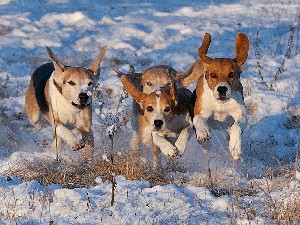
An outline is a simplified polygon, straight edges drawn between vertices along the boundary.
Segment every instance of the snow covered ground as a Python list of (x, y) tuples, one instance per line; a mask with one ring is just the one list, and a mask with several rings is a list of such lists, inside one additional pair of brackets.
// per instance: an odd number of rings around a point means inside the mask
[[(299, 162), (295, 162), (299, 145), (300, 99), (300, 53), (299, 38), (300, 2), (281, 0), (226, 1), (222, 0), (200, 1), (152, 1), (42, 0), (0, 0), (0, 7), (0, 205), (0, 222), (4, 224), (274, 224), (277, 218), (288, 218), (284, 212), (295, 210), (295, 215), (300, 215), (300, 187)], [(104, 45), (108, 45), (109, 50), (101, 65), (101, 73), (98, 90), (99, 96), (94, 98), (93, 128), (96, 139), (96, 146), (104, 146), (95, 150), (95, 154), (105, 154), (109, 147), (105, 130), (114, 118), (117, 108), (122, 113), (115, 141), (115, 151), (123, 152), (129, 149), (130, 126), (126, 121), (130, 112), (131, 98), (126, 99), (122, 105), (116, 104), (122, 93), (122, 85), (110, 66), (114, 66), (123, 71), (128, 71), (130, 63), (135, 66), (136, 72), (152, 66), (162, 64), (170, 65), (179, 71), (186, 70), (197, 58), (197, 50), (206, 31), (212, 35), (212, 41), (208, 54), (213, 57), (235, 57), (234, 43), (237, 32), (244, 32), (250, 38), (251, 46), (249, 56), (243, 68), (242, 79), (249, 118), (249, 124), (243, 135), (243, 159), (233, 168), (222, 132), (214, 132), (214, 150), (205, 156), (193, 137), (190, 141), (185, 154), (180, 160), (180, 164), (186, 169), (186, 173), (174, 172), (166, 174), (184, 180), (182, 185), (174, 184), (152, 186), (146, 181), (128, 181), (118, 175), (117, 180), (115, 205), (110, 207), (111, 193), (111, 184), (103, 181), (98, 176), (95, 187), (68, 189), (58, 184), (44, 186), (35, 181), (23, 181), (16, 177), (8, 176), (9, 172), (28, 163), (39, 163), (53, 160), (55, 155), (48, 144), (52, 140), (50, 128), (38, 131), (30, 125), (24, 111), (24, 97), (32, 71), (43, 63), (50, 61), (43, 46), (48, 45), (66, 65), (89, 66)], [(66, 151), (66, 160), (80, 159), (80, 154)], [(214, 183), (212, 188), (204, 185), (203, 179), (207, 178), (208, 170)], [(249, 190), (249, 193), (235, 194), (233, 190)], [(221, 194), (215, 193), (214, 188), (222, 189)], [(294, 218), (294, 224), (299, 224), (299, 216)]]

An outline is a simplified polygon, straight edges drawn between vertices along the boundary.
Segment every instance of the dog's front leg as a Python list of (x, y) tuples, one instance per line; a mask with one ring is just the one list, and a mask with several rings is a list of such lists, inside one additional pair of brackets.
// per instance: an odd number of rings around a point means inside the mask
[(71, 146), (72, 150), (76, 151), (84, 147), (84, 146), (76, 137), (72, 131), (71, 131), (61, 124), (57, 124), (54, 128), (54, 134), (56, 135), (63, 140), (67, 142), (67, 144)]
[(187, 126), (189, 127), (184, 128), (180, 133), (175, 143), (175, 145), (179, 151), (181, 155), (184, 153), (187, 143), (187, 142), (190, 138), (193, 132), (191, 131), (193, 131), (191, 126)]
[(241, 126), (246, 124), (247, 119), (245, 115), (245, 107), (243, 106), (244, 107), (239, 107), (233, 114), (232, 112), (232, 116), (235, 122), (234, 122), (232, 126), (227, 129), (227, 130), (229, 134), (229, 149), (233, 160), (237, 160), (240, 158), (241, 152)]
[(196, 115), (193, 120), (193, 124), (196, 130), (196, 136), (198, 141), (203, 142), (207, 141), (211, 139), (210, 134), (209, 128), (208, 127), (206, 123), (207, 119), (202, 117), (201, 115)]
[(237, 160), (240, 158), (241, 152), (241, 130), (240, 126), (236, 121), (231, 127), (227, 129), (229, 134), (229, 148), (231, 155), (233, 159), (233, 160)]
[(152, 132), (153, 144), (159, 148), (166, 156), (175, 157), (176, 155), (176, 147), (171, 144), (168, 140), (166, 140), (164, 136), (161, 136), (159, 132)]

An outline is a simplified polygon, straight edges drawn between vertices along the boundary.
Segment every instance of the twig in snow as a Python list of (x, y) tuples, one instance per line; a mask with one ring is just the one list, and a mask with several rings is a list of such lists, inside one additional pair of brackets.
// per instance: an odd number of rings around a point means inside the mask
[(276, 81), (280, 78), (284, 71), (285, 63), (286, 58), (291, 58), (292, 54), (293, 43), (294, 41), (295, 28), (296, 27), (292, 26), (290, 28), (290, 37), (289, 37), (287, 49), (283, 60), (282, 61), (280, 66), (277, 71), (273, 77), (273, 81), (270, 86), (270, 90), (271, 90), (275, 91)]
[(260, 62), (261, 56), (262, 58), (261, 53), (260, 55), (261, 50), (259, 46), (259, 32), (258, 30), (256, 34), (255, 47), (255, 51), (256, 63), (256, 67), (258, 71), (258, 74), (261, 79), (262, 84), (264, 84), (267, 88), (268, 86), (266, 82), (265, 82), (263, 77), (262, 74), (263, 67), (261, 66)]

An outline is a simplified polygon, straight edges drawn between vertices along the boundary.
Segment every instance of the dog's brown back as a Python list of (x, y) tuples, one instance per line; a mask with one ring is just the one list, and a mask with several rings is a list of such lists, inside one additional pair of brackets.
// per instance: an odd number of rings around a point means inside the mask
[(46, 99), (46, 95), (45, 90), (46, 84), (54, 70), (54, 66), (53, 63), (46, 63), (36, 69), (33, 73), (31, 79), (30, 84), (25, 97), (25, 109), (29, 119), (30, 123), (36, 127), (36, 128), (40, 129), (41, 127), (40, 121), (42, 114), (47, 114), (49, 111), (49, 106)]

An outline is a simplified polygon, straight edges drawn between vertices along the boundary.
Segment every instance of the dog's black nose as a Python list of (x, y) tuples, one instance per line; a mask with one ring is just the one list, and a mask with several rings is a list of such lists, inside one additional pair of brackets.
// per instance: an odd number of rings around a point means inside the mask
[(219, 86), (217, 89), (218, 93), (221, 95), (225, 95), (228, 90), (229, 89), (225, 86)]
[(156, 128), (161, 128), (162, 124), (163, 126), (163, 121), (161, 120), (154, 120), (154, 124)]
[(85, 93), (81, 93), (79, 94), (80, 104), (86, 104), (88, 100), (89, 96)]

